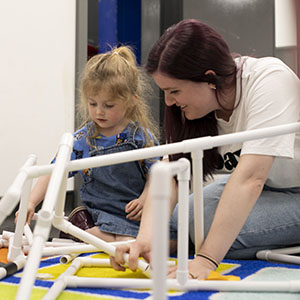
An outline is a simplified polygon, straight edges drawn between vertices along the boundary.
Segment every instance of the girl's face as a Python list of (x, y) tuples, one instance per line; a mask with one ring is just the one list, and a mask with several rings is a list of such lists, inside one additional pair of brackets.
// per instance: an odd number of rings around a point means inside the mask
[(115, 135), (123, 131), (123, 130), (128, 124), (129, 120), (125, 116), (126, 108), (123, 102), (119, 100), (112, 99), (107, 91), (102, 90), (95, 95), (87, 97), (88, 104), (88, 108), (90, 117), (98, 126), (99, 132), (105, 136), (110, 136)]
[(198, 83), (186, 80), (181, 80), (170, 77), (164, 74), (159, 72), (155, 72), (152, 76), (157, 85), (164, 91), (165, 97), (165, 102), (167, 106), (175, 105), (181, 108), (184, 113), (186, 118), (190, 120), (200, 118), (204, 116), (213, 111), (220, 109), (220, 107), (217, 101), (216, 94), (214, 87), (210, 84), (203, 82)]

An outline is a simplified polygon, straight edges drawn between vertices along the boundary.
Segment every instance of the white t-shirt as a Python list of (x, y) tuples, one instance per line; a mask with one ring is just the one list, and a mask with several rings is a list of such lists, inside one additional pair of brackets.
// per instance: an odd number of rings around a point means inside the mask
[[(235, 60), (238, 66), (243, 65), (242, 71), (239, 69), (237, 76), (237, 84), (235, 104), (237, 107), (233, 112), (228, 122), (221, 119), (217, 118), (218, 122), (219, 135), (224, 134), (268, 127), (296, 122), (300, 120), (300, 81), (290, 68), (277, 58), (270, 57), (260, 58), (242, 57)], [(220, 173), (227, 173), (233, 171), (237, 163), (240, 156), (244, 154), (258, 154), (275, 156), (275, 159), (267, 179), (266, 184), (273, 187), (300, 187), (300, 133), (249, 141), (239, 144), (226, 145), (219, 148), (220, 153), (223, 159), (223, 168)]]

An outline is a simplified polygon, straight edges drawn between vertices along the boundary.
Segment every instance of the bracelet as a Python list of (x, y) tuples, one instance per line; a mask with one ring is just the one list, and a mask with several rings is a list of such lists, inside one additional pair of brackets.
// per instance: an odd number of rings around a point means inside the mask
[(201, 253), (197, 253), (195, 256), (196, 257), (202, 257), (206, 259), (212, 263), (217, 267), (215, 268), (218, 268), (218, 264), (219, 265), (217, 261), (214, 259), (210, 257), (205, 254)]

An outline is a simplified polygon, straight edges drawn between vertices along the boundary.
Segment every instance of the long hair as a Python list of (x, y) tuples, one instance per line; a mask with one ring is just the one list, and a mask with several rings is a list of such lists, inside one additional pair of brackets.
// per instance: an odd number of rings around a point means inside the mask
[[(152, 74), (158, 71), (170, 77), (182, 80), (187, 80), (195, 82), (206, 82), (216, 85), (216, 97), (220, 106), (225, 109), (220, 102), (219, 98), (229, 92), (234, 85), (237, 68), (228, 46), (221, 36), (214, 30), (207, 25), (199, 21), (192, 19), (184, 20), (168, 28), (161, 37), (154, 45), (149, 53), (145, 68), (148, 73)], [(191, 120), (186, 119), (182, 114), (181, 109), (175, 105), (169, 107), (165, 105), (165, 117), (164, 122), (165, 134), (167, 143), (176, 142), (192, 138), (208, 136), (214, 136), (218, 134), (217, 121), (213, 112), (199, 119)], [(214, 170), (218, 168), (220, 158), (217, 147), (213, 149), (204, 151), (204, 178), (213, 174)], [(169, 156), (170, 161), (186, 155), (180, 154)], [(213, 70), (215, 75), (210, 73), (204, 74), (209, 70)]]
[[(79, 110), (80, 117), (82, 122), (81, 127), (91, 121), (88, 111), (88, 98), (95, 95), (104, 89), (113, 98), (124, 102), (126, 108), (125, 117), (134, 122), (138, 122), (144, 131), (146, 139), (146, 146), (153, 146), (153, 142), (149, 135), (149, 132), (154, 138), (158, 138), (158, 131), (152, 117), (148, 103), (149, 98), (152, 93), (152, 90), (149, 78), (143, 70), (137, 66), (136, 58), (130, 47), (126, 46), (114, 47), (111, 51), (93, 56), (87, 63), (81, 76), (81, 86), (80, 84), (81, 100)], [(88, 133), (88, 137), (92, 138), (98, 135), (97, 129)], [(98, 129), (96, 123), (94, 128)]]

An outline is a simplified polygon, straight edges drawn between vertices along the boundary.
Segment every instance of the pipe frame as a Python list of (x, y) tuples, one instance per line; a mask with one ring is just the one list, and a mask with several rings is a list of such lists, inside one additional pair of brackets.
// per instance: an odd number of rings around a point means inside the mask
[[(69, 142), (62, 142), (61, 148), (65, 144), (69, 149), (62, 152), (62, 159), (60, 163), (58, 157), (55, 165), (35, 166), (26, 166), (18, 176), (17, 179), (21, 176), (24, 184), (27, 180), (51, 173), (51, 177), (45, 200), (41, 210), (38, 215), (38, 221), (33, 236), (33, 251), (29, 254), (30, 268), (26, 266), (16, 299), (29, 299), (34, 280), (34, 276), (37, 270), (44, 243), (49, 234), (53, 210), (55, 209), (55, 219), (59, 229), (62, 223), (62, 231), (70, 228), (69, 232), (79, 237), (84, 237), (84, 241), (89, 242), (93, 245), (98, 246), (103, 243), (97, 243), (87, 233), (79, 231), (71, 226), (63, 219), (64, 195), (66, 188), (66, 180), (68, 172), (82, 169), (84, 167), (97, 167), (120, 163), (170, 154), (191, 152), (194, 159), (200, 161), (201, 154), (204, 150), (228, 144), (293, 133), (300, 131), (300, 123), (292, 123), (267, 128), (241, 132), (218, 136), (198, 138), (184, 141), (177, 143), (141, 149), (134, 150), (133, 151), (90, 158), (81, 159), (76, 161), (66, 162), (71, 150)], [(23, 184), (21, 187), (14, 183), (11, 189), (13, 191), (15, 206), (19, 199), (18, 195), (23, 193)], [(0, 212), (7, 206), (8, 200), (11, 194), (9, 193), (0, 201)], [(203, 238), (203, 232), (198, 232), (196, 238), (197, 243), (196, 248), (200, 245)], [(111, 256), (114, 251), (104, 243), (105, 248)], [(201, 193), (198, 202), (198, 207), (202, 208), (201, 199), (202, 189), (197, 194)], [(67, 140), (71, 138), (70, 134), (65, 134), (62, 138)], [(201, 171), (197, 176), (197, 180), (202, 182)], [(180, 283), (184, 285), (185, 279), (184, 274)], [(199, 163), (193, 165), (199, 172)], [(160, 289), (166, 291), (166, 283)], [(163, 196), (167, 198), (169, 191)], [(160, 299), (158, 295), (153, 299)], [(2, 217), (0, 224), (1, 225), (4, 219)], [(20, 188), (15, 191), (16, 186)], [(197, 219), (202, 216), (198, 214)], [(185, 269), (184, 264), (181, 268)], [(200, 220), (200, 225), (202, 224), (202, 220)], [(124, 258), (128, 259), (128, 255)]]

